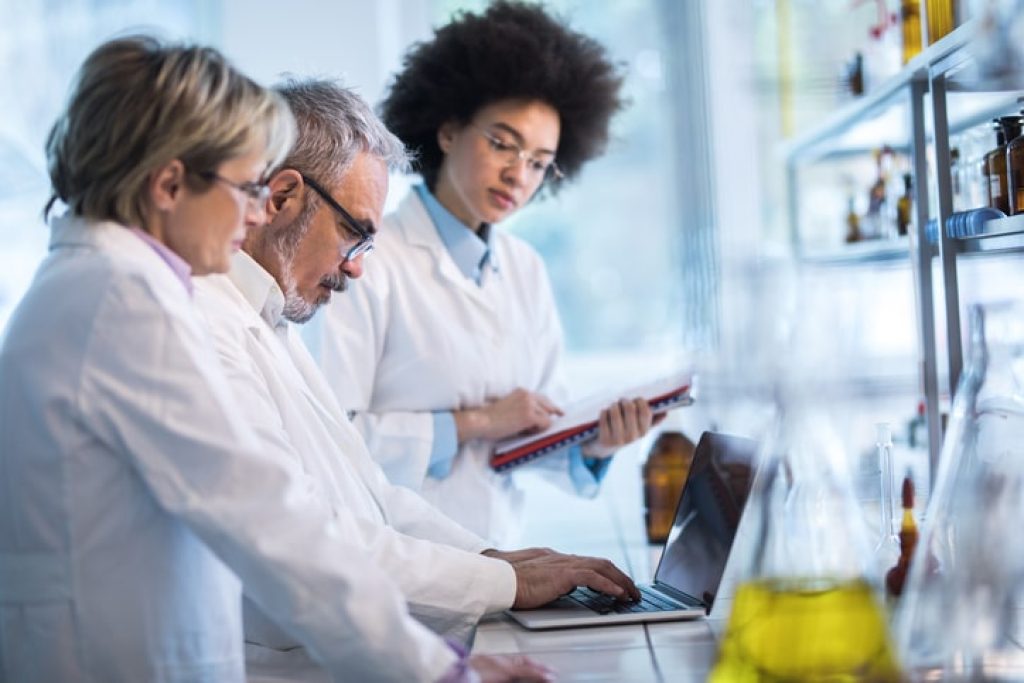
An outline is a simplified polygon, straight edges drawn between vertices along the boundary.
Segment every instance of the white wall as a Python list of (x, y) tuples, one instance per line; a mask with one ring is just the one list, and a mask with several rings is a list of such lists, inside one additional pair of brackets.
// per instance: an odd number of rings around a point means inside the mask
[(390, 77), (399, 67), (401, 55), (409, 44), (429, 36), (434, 0), (375, 0), (371, 2), (324, 2), (320, 0), (298, 0), (285, 4), (263, 0), (222, 0), (220, 23), (220, 47), (239, 67), (261, 82), (268, 84), (275, 82), (286, 72), (302, 77), (312, 76), (340, 78), (373, 104), (378, 101)]

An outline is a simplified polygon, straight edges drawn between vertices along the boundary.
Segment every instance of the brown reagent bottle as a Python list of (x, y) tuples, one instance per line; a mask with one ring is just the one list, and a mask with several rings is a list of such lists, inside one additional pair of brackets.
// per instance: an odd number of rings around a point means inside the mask
[(914, 496), (914, 487), (909, 473), (903, 480), (901, 498), (903, 513), (899, 536), (900, 546), (900, 555), (895, 566), (888, 571), (885, 578), (886, 594), (891, 599), (897, 598), (901, 595), (908, 572), (911, 559), (918, 540), (918, 529), (913, 516)]

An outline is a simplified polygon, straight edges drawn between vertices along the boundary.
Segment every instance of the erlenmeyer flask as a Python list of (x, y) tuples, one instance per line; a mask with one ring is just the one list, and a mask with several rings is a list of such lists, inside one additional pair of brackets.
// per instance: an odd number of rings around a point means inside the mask
[(1024, 306), (1004, 303), (971, 308), (969, 358), (957, 390), (926, 522), (910, 568), (910, 576), (896, 620), (896, 638), (905, 663), (914, 676), (950, 680), (1023, 680), (1024, 674), (1024, 548), (1019, 539), (1024, 519)]
[(853, 494), (848, 460), (824, 413), (788, 410), (781, 421), (776, 436), (766, 446), (743, 524), (754, 524), (754, 532), (743, 535), (746, 543), (736, 548), (741, 576), (711, 681), (721, 683), (737, 681), (896, 681), (898, 674), (877, 589), (866, 577), (873, 576), (873, 555), (862, 513)]

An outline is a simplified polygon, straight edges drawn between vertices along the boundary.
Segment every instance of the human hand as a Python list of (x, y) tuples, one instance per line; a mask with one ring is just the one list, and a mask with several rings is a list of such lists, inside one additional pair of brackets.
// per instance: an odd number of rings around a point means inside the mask
[(522, 655), (472, 655), (469, 660), (470, 669), (478, 676), (481, 683), (496, 683), (515, 682), (519, 681), (545, 683), (556, 680), (556, 676), (553, 670)]
[(517, 580), (516, 597), (512, 607), (524, 609), (535, 608), (548, 603), (580, 586), (586, 586), (624, 601), (640, 599), (640, 593), (631, 579), (608, 560), (590, 557), (551, 553), (512, 564)]
[(596, 439), (583, 445), (581, 451), (584, 456), (596, 458), (607, 458), (620, 448), (642, 437), (655, 425), (665, 418), (665, 413), (653, 416), (648, 402), (642, 398), (635, 398), (631, 400), (623, 399), (602, 410), (598, 423), (598, 435)]
[(479, 408), (461, 410), (453, 412), (459, 444), (474, 439), (496, 440), (528, 431), (542, 431), (550, 426), (553, 415), (563, 415), (562, 411), (543, 395), (520, 388), (499, 399)]
[(515, 564), (521, 562), (530, 560), (547, 555), (557, 554), (554, 550), (547, 548), (539, 548), (535, 547), (511, 551), (500, 551), (493, 549), (484, 550), (481, 554), (490, 557), (503, 560), (511, 564)]

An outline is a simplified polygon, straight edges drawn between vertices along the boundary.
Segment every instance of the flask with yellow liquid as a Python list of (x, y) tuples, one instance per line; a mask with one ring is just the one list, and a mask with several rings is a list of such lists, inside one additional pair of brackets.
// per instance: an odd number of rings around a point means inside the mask
[(714, 683), (742, 683), (788, 681), (844, 682), (901, 680), (880, 599), (871, 546), (853, 490), (845, 456), (824, 415), (801, 410), (799, 414), (790, 411), (781, 423), (776, 437), (767, 444), (743, 524), (753, 524), (753, 530), (735, 550), (741, 576), (715, 666), (709, 679)]

